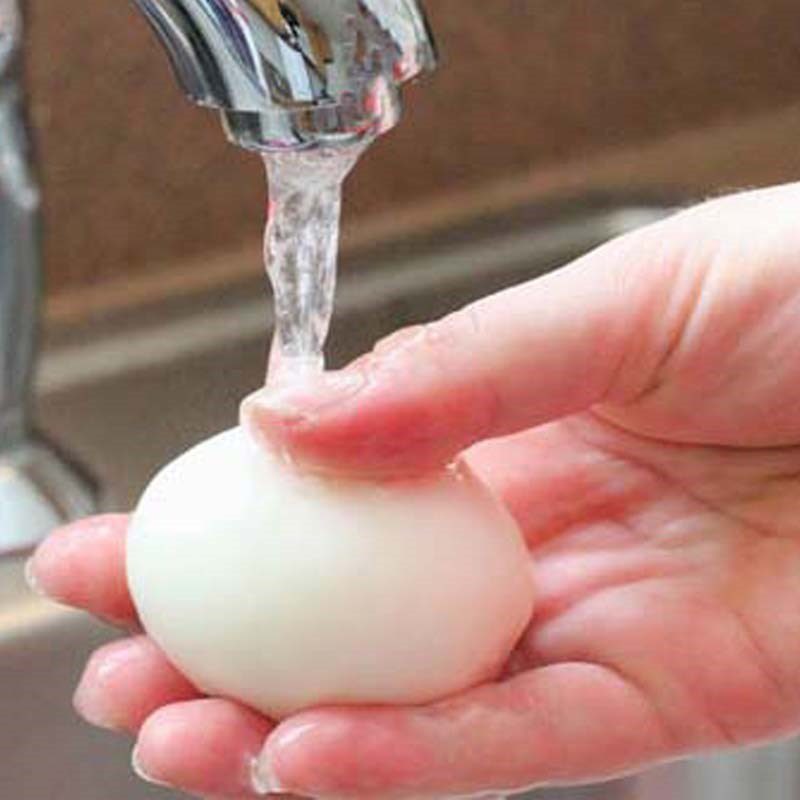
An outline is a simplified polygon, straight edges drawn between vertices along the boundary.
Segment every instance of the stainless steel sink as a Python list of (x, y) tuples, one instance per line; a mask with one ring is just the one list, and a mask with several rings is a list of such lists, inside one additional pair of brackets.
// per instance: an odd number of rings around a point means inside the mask
[[(238, 400), (262, 381), (268, 308), (256, 265), (252, 284), (168, 308), (75, 330), (50, 332), (40, 377), (40, 419), (46, 431), (80, 457), (105, 486), (107, 507), (129, 508), (155, 468), (195, 441), (235, 423)], [(33, 597), (23, 586), (21, 558), (0, 564), (0, 800), (126, 800), (177, 797), (176, 793), (145, 786), (130, 775), (128, 757), (131, 743), (124, 737), (94, 730), (77, 719), (70, 708), (70, 694), (86, 656), (95, 645), (114, 636), (114, 631)], [(397, 327), (439, 315), (472, 298), (550, 270), (612, 236), (665, 214), (670, 204), (597, 202), (530, 208), (435, 237), (408, 242), (358, 257), (362, 263), (345, 265), (332, 344), (333, 361), (339, 363), (370, 346), (374, 339)], [(792, 744), (759, 754), (705, 761), (654, 771), (644, 777), (595, 786), (535, 793), (536, 798), (583, 800), (786, 800), (797, 797), (800, 757)]]

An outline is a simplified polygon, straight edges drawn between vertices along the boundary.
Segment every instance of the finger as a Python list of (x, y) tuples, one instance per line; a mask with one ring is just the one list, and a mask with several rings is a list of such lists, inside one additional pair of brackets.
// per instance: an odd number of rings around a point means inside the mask
[(344, 472), (379, 474), (415, 471), (444, 462), (473, 442), (522, 430), (611, 399), (622, 402), (640, 392), (668, 348), (693, 301), (696, 277), (680, 278), (684, 263), (680, 240), (667, 252), (664, 242), (679, 239), (677, 223), (668, 221), (609, 243), (560, 271), (486, 298), (440, 320), (393, 337), (343, 371), (313, 383), (257, 393), (245, 402), (241, 415), (251, 429), (307, 465)]
[(343, 371), (318, 380), (259, 393), (243, 404), (242, 419), (251, 429), (295, 459), (320, 470), (379, 475), (420, 470), (446, 461), (472, 442), (509, 434), (593, 407), (606, 418), (646, 436), (698, 444), (774, 447), (796, 443), (800, 424), (797, 404), (787, 403), (800, 377), (797, 338), (793, 333), (800, 298), (796, 254), (799, 244), (796, 221), (800, 183), (717, 199), (613, 241), (552, 274), (481, 300), (446, 318), (393, 337)]
[(149, 717), (140, 730), (133, 757), (134, 770), (145, 780), (199, 795), (242, 798), (254, 798), (258, 796), (252, 782), (252, 765), (271, 728), (268, 720), (243, 706), (225, 699), (201, 699), (162, 707)]
[(305, 713), (283, 722), (269, 737), (256, 767), (272, 788), (309, 795), (368, 798), (433, 797), (514, 791), (543, 784), (593, 781), (625, 773), (672, 754), (670, 740), (653, 709), (637, 688), (609, 669), (587, 664), (575, 663), (541, 668), (500, 684), (484, 686), (448, 702), (420, 709), (323, 710)]
[(59, 602), (82, 609), (114, 623), (130, 627), (137, 625), (137, 615), (127, 587), (125, 571), (125, 539), (128, 517), (121, 515), (107, 515), (90, 518), (58, 529), (39, 546), (28, 565), (28, 579), (35, 590)]
[(148, 716), (162, 706), (181, 701), (199, 698), (200, 693), (166, 658), (157, 646), (146, 636), (137, 636), (108, 644), (95, 651), (88, 662), (75, 693), (73, 703), (79, 714), (92, 724), (109, 729), (136, 732)]

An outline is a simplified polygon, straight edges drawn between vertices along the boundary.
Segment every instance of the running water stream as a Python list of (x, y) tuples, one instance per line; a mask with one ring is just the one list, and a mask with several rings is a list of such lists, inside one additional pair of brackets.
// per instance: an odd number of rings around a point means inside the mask
[(275, 331), (266, 381), (271, 385), (310, 377), (324, 370), (324, 347), (332, 316), (335, 290), (343, 182), (367, 145), (360, 144), (296, 151), (269, 152), (264, 154), (269, 192), (269, 209), (264, 244), (265, 264), (273, 287), (275, 307)]

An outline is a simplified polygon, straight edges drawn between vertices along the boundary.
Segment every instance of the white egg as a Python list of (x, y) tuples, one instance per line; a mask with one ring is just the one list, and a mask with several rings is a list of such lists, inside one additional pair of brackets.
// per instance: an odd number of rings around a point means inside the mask
[(382, 483), (328, 478), (297, 471), (257, 445), (241, 427), (199, 444), (163, 469), (147, 488), (134, 515), (127, 544), (127, 568), (131, 591), (145, 629), (179, 668), (205, 693), (236, 698), (277, 719), (307, 707), (334, 704), (416, 704), (438, 699), (495, 676), (529, 620), (534, 599), (528, 553), (513, 519), (467, 469), (448, 469), (422, 479)]

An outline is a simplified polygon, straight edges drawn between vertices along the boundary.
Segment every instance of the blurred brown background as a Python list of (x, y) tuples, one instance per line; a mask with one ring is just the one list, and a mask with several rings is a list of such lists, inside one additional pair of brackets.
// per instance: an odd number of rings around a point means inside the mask
[[(428, 0), (427, 7), (444, 57), (440, 71), (409, 92), (405, 121), (370, 153), (349, 183), (346, 218), (352, 241), (396, 235), (417, 225), (446, 224), (450, 217), (484, 213), (489, 205), (588, 189), (677, 188), (692, 194), (797, 177), (800, 167), (796, 144), (800, 131), (800, 19), (796, 0), (526, 0)], [(178, 92), (162, 52), (130, 2), (113, 0), (75, 5), (56, 0), (30, 0), (29, 86), (41, 157), (48, 232), (46, 251), (49, 307), (54, 316), (79, 316), (176, 291), (195, 280), (220, 281), (257, 269), (265, 189), (258, 159), (226, 144), (214, 114), (191, 107)]]

